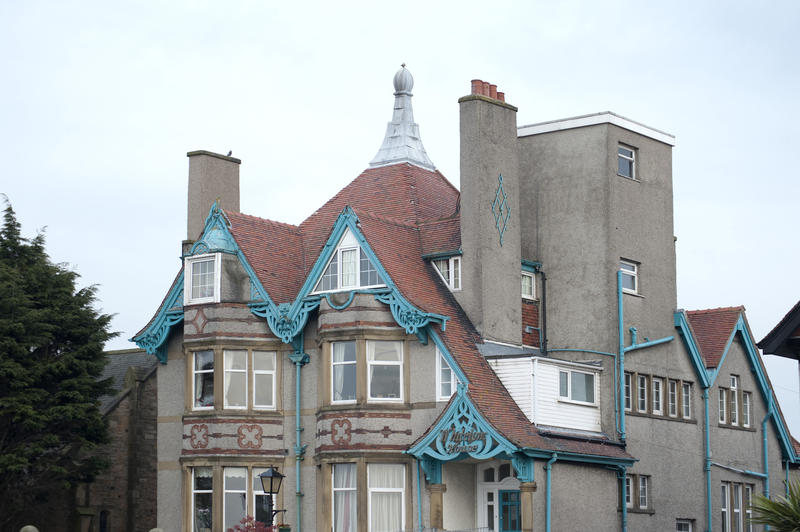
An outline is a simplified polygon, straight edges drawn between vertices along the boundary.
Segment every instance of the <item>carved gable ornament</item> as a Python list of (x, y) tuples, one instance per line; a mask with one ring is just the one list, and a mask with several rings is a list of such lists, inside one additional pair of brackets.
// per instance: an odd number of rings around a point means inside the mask
[(467, 395), (467, 385), (459, 383), (456, 396), (447, 410), (427, 436), (407, 452), (418, 458), (428, 457), (443, 461), (455, 460), (469, 457), (482, 460), (488, 459), (504, 453), (510, 456), (519, 449), (498, 432), (482, 416)]

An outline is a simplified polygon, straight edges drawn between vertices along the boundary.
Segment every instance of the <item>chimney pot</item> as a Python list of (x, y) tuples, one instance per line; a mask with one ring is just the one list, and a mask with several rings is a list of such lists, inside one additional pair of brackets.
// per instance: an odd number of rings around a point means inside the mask
[(471, 81), (471, 93), (474, 94), (481, 94), (482, 90), (483, 84), (482, 80), (478, 79), (474, 79), (472, 80)]
[(505, 102), (505, 96), (504, 92), (497, 92), (497, 99), (502, 102)]
[(488, 97), (489, 95), (489, 82), (484, 81), (482, 84), (482, 90), (481, 94)]
[(495, 99), (497, 99), (497, 85), (495, 84), (490, 84), (489, 87), (489, 97)]

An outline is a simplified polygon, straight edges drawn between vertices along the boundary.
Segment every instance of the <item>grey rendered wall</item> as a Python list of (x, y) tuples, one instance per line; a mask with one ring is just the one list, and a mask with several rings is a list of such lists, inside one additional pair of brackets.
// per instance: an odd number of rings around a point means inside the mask
[(157, 466), (157, 490), (158, 494), (157, 511), (157, 526), (163, 530), (178, 531), (182, 530), (183, 484), (181, 468), (179, 460), (182, 446), (185, 381), (185, 367), (182, 343), (183, 335), (172, 333), (168, 341), (168, 364), (158, 366)]
[[(552, 531), (595, 530), (612, 531), (621, 529), (621, 518), (618, 509), (618, 494), (616, 473), (601, 467), (591, 467), (565, 462), (557, 462), (553, 464), (551, 475), (551, 527)], [(537, 491), (534, 495), (534, 530), (545, 530), (546, 510), (546, 472), (544, 468), (545, 461), (537, 461), (535, 468)]]
[(447, 490), (443, 495), (443, 527), (448, 530), (465, 530), (474, 528), (477, 519), (475, 502), (476, 498), (475, 488), (476, 480), (475, 465), (461, 462), (450, 462), (443, 465), (442, 470), (442, 482), (447, 485)]

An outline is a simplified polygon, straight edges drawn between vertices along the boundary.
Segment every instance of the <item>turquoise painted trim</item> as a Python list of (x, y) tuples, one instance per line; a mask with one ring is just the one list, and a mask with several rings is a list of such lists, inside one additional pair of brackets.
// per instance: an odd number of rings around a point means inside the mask
[(553, 452), (551, 457), (545, 464), (544, 468), (546, 472), (546, 532), (551, 532), (551, 475), (552, 466), (558, 458), (558, 453)]
[(517, 473), (517, 477), (520, 482), (525, 482), (530, 483), (535, 481), (534, 459), (521, 453), (515, 453), (511, 458), (512, 465)]
[(523, 259), (521, 262), (521, 270), (531, 273), (538, 273), (542, 265), (541, 262), (525, 260)]
[(418, 528), (421, 532), (423, 529), (422, 507), (421, 498), (421, 481), (420, 464), (420, 460), (417, 459), (417, 488), (418, 524)]
[(618, 398), (619, 426), (617, 430), (621, 440), (624, 444), (626, 440), (626, 427), (624, 387), (624, 378), (625, 374), (624, 367), (624, 357), (625, 353), (624, 338), (624, 309), (622, 283), (622, 271), (618, 269), (617, 274), (618, 321), (618, 355), (617, 362), (618, 388), (617, 392)]
[(189, 256), (200, 254), (221, 252), (235, 254), (238, 249), (238, 246), (228, 229), (230, 222), (224, 212), (220, 207), (217, 200), (211, 207), (206, 219), (203, 232), (199, 240), (195, 242), (190, 251), (184, 256)]
[(459, 248), (458, 250), (445, 251), (427, 254), (423, 254), (422, 258), (426, 260), (430, 260), (443, 259), (463, 255), (463, 250)]
[(441, 484), (442, 480), (442, 462), (434, 458), (426, 457), (418, 460), (418, 463), (421, 462), (423, 472), (424, 472), (427, 482), (433, 484)]
[(461, 382), (466, 384), (470, 384), (470, 382), (466, 375), (457, 363), (439, 335), (432, 327), (426, 327), (427, 330), (431, 339), (433, 339), (434, 343), (444, 357), (450, 368), (456, 375), (457, 379)]
[(693, 336), (684, 311), (676, 311), (674, 314), (674, 323), (680, 337), (681, 337), (688, 352), (698, 380), (703, 388), (708, 388), (711, 384), (708, 373), (705, 368), (705, 365), (700, 354), (699, 349)]
[[(603, 465), (611, 467), (621, 467), (619, 466), (630, 467), (639, 460), (635, 458), (619, 458), (570, 452), (558, 451), (558, 460), (564, 462), (572, 462), (597, 465)], [(533, 458), (542, 459), (549, 459), (554, 451), (539, 449), (527, 448), (523, 450), (524, 454)]]
[(769, 457), (768, 448), (767, 425), (770, 417), (774, 417), (773, 405), (771, 400), (770, 400), (767, 412), (762, 422), (762, 445), (764, 476), (764, 496), (770, 500), (769, 471)]
[[(429, 457), (444, 461), (456, 460), (468, 457), (480, 460), (492, 458), (502, 453), (512, 455), (519, 450), (517, 446), (513, 444), (503, 436), (484, 418), (467, 395), (467, 384), (459, 382), (457, 388), (456, 396), (452, 399), (447, 409), (436, 424), (424, 438), (406, 452), (417, 458)], [(446, 433), (458, 434), (471, 433), (482, 433), (484, 437), (469, 442), (470, 450), (456, 453), (448, 452), (446, 445), (448, 439), (441, 436)]]
[(704, 469), (706, 481), (707, 525), (706, 532), (712, 532), (712, 511), (713, 513), (712, 502), (711, 475), (711, 458), (710, 427), (709, 404), (708, 386), (703, 386), (704, 415), (705, 435), (705, 454)]
[(711, 465), (714, 466), (741, 474), (752, 476), (763, 479), (769, 477), (764, 473), (756, 472), (744, 469), (736, 468), (719, 463), (715, 462), (711, 462)]
[(294, 343), (295, 351), (289, 355), (289, 360), (295, 364), (296, 370), (295, 395), (296, 413), (295, 411), (296, 436), (296, 440), (294, 448), (295, 452), (296, 518), (297, 528), (298, 532), (302, 532), (302, 498), (304, 495), (301, 488), (301, 469), (300, 464), (302, 460), (303, 462), (307, 444), (301, 444), (301, 435), (304, 429), (301, 422), (301, 368), (310, 361), (309, 355), (304, 353), (303, 336), (301, 334)]
[(184, 320), (183, 301), (184, 275), (180, 274), (170, 289), (155, 318), (145, 330), (130, 339), (139, 347), (145, 350), (148, 354), (155, 355), (162, 364), (167, 364), (166, 342), (171, 328)]
[(555, 349), (549, 349), (548, 352), (570, 352), (585, 353), (601, 355), (610, 356), (616, 358), (617, 355), (614, 353), (605, 352), (601, 351), (585, 349), (569, 348), (559, 348)]
[[(716, 379), (723, 364), (732, 345), (738, 331), (738, 319), (737, 322), (737, 327), (734, 328), (730, 334), (725, 347), (722, 355), (718, 363), (716, 368), (712, 370), (707, 368), (709, 374), (710, 384), (712, 387), (715, 383)], [(741, 319), (741, 315), (740, 313), (739, 319)]]
[(621, 532), (627, 532), (627, 520), (628, 520), (626, 499), (627, 497), (627, 485), (626, 487), (627, 469), (623, 466), (618, 468), (617, 469), (617, 477), (621, 482), (620, 492), (621, 492)]
[(657, 345), (670, 342), (674, 340), (674, 336), (669, 336), (660, 339), (649, 341), (642, 343), (634, 343), (631, 345), (624, 348), (626, 353), (632, 351), (640, 349), (647, 348)]

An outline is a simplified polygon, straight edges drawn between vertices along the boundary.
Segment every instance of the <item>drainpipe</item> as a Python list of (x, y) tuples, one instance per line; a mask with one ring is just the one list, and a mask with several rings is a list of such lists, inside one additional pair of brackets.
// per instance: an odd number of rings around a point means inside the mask
[(541, 275), (542, 285), (541, 318), (540, 345), (540, 350), (543, 356), (547, 356), (547, 303), (547, 290), (546, 292), (547, 278), (545, 273), (540, 267), (539, 271)]
[(617, 477), (621, 482), (621, 532), (627, 532), (627, 505), (626, 501), (627, 497), (626, 471), (627, 471), (625, 466), (619, 466), (617, 470)]
[(305, 450), (307, 445), (301, 445), (301, 434), (304, 430), (301, 423), (301, 370), (302, 366), (309, 362), (309, 356), (303, 352), (303, 338), (302, 334), (295, 345), (295, 352), (289, 355), (290, 361), (295, 364), (296, 370), (296, 396), (295, 400), (296, 408), (296, 429), (295, 456), (296, 460), (295, 467), (296, 497), (296, 528), (297, 532), (302, 532), (302, 498), (304, 495), (301, 488), (301, 462), (304, 458)]
[(624, 391), (624, 333), (623, 329), (624, 325), (624, 315), (622, 287), (622, 273), (619, 269), (617, 272), (617, 288), (618, 310), (618, 354), (617, 361), (619, 366), (618, 371), (620, 382), (618, 393), (619, 397), (618, 402), (620, 406), (619, 410), (620, 412), (619, 416), (620, 420), (619, 427), (620, 440), (625, 444), (626, 436), (625, 426)]
[(762, 435), (763, 457), (763, 464), (765, 477), (764, 482), (764, 495), (768, 500), (770, 497), (769, 474), (768, 451), (767, 422), (773, 414), (773, 401), (771, 393), (768, 398), (768, 407), (767, 412), (762, 422)]
[(788, 499), (789, 493), (789, 462), (788, 460), (784, 460), (785, 476), (785, 482), (784, 480), (785, 488), (785, 495)]
[(551, 459), (547, 461), (544, 467), (546, 471), (546, 532), (551, 532), (551, 476), (552, 465), (557, 459), (558, 454), (554, 452)]
[(424, 530), (423, 529), (423, 522), (421, 500), (421, 481), (420, 466), (420, 462), (419, 458), (416, 459), (417, 465), (417, 493), (418, 515), (418, 526), (420, 531)]
[(706, 480), (707, 525), (706, 532), (712, 532), (712, 515), (711, 482), (711, 457), (710, 434), (709, 407), (709, 403), (708, 386), (703, 389), (704, 415), (705, 437), (705, 455), (704, 468)]

